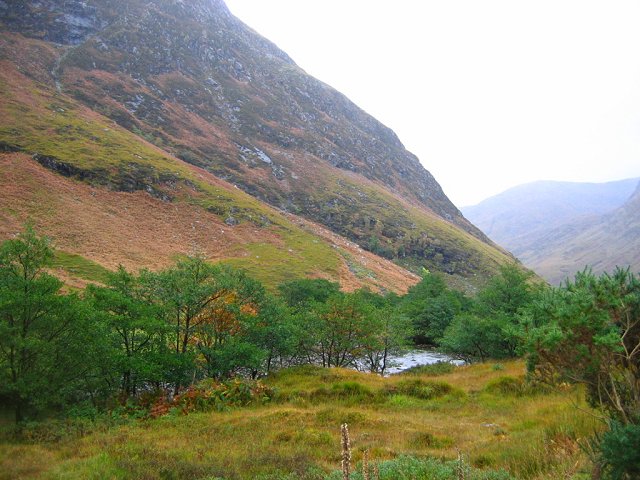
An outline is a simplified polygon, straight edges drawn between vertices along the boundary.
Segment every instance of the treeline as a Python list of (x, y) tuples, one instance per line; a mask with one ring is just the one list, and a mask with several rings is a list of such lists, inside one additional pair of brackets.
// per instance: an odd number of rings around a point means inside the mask
[(222, 380), (237, 376), (254, 378), (265, 375), (275, 368), (310, 363), (325, 366), (353, 367), (382, 374), (387, 367), (388, 357), (403, 348), (411, 336), (411, 321), (398, 310), (400, 298), (395, 295), (384, 296), (363, 290), (351, 293), (340, 292), (338, 284), (324, 280), (296, 280), (280, 285), (276, 296), (241, 271), (223, 265), (211, 265), (199, 257), (187, 257), (159, 273), (143, 270), (135, 274), (121, 267), (109, 277), (105, 285), (90, 285), (81, 293), (64, 293), (62, 282), (46, 271), (54, 253), (47, 239), (27, 228), (25, 232), (0, 245), (0, 400), (14, 410), (17, 421), (38, 412), (86, 401), (99, 406), (117, 397), (122, 401), (156, 390), (177, 393), (205, 378)]
[(120, 266), (103, 285), (90, 285), (82, 292), (64, 293), (62, 282), (46, 271), (54, 254), (49, 241), (28, 227), (23, 234), (0, 245), (0, 400), (13, 408), (17, 421), (35, 412), (85, 401), (102, 406), (109, 399), (118, 398), (122, 401), (153, 391), (165, 390), (177, 393), (205, 378), (222, 380), (238, 376), (257, 379), (275, 369), (300, 364), (353, 368), (383, 374), (389, 366), (389, 358), (412, 344), (430, 344), (470, 358), (500, 358), (518, 355), (517, 315), (535, 294), (527, 273), (515, 266), (506, 266), (474, 300), (448, 288), (439, 276), (428, 274), (404, 296), (378, 294), (365, 290), (345, 294), (336, 283), (320, 279), (300, 279), (280, 284), (275, 295), (241, 271), (228, 266), (209, 264), (199, 257), (186, 257), (166, 270), (131, 272)]
[(522, 316), (547, 287), (539, 281), (534, 283), (533, 274), (514, 264), (502, 266), (498, 275), (492, 277), (486, 286), (473, 298), (466, 296), (462, 293), (448, 288), (442, 278), (436, 275), (426, 274), (420, 282), (409, 290), (408, 294), (403, 298), (401, 307), (404, 314), (411, 318), (414, 331), (414, 338), (415, 343), (436, 345), (442, 350), (470, 359), (476, 358), (484, 361), (489, 358), (497, 359), (514, 357), (522, 354), (526, 333), (522, 328)]

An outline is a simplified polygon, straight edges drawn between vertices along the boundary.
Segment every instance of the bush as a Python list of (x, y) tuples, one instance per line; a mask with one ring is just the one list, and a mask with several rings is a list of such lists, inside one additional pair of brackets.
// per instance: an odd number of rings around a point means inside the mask
[(401, 375), (414, 375), (435, 376), (444, 375), (453, 372), (456, 367), (455, 365), (449, 362), (438, 361), (438, 362), (431, 364), (421, 365), (417, 365), (401, 372)]
[(630, 480), (640, 478), (640, 425), (635, 424), (623, 425), (617, 422), (612, 422), (609, 430), (603, 435), (599, 446), (600, 454), (600, 459), (604, 468), (605, 477), (614, 480)]
[[(461, 463), (457, 461), (443, 461), (433, 458), (418, 458), (411, 456), (401, 456), (395, 459), (372, 463), (377, 463), (379, 471), (379, 480), (413, 479), (452, 480), (463, 478), (470, 480), (514, 480), (509, 474), (503, 471), (487, 470), (482, 470), (471, 467), (465, 463)], [(352, 480), (362, 480), (361, 467), (356, 469), (351, 476)], [(341, 473), (335, 472), (326, 478), (326, 480), (338, 480), (342, 478)]]
[(186, 413), (219, 410), (234, 406), (246, 406), (253, 403), (266, 403), (275, 397), (276, 393), (274, 389), (259, 381), (252, 381), (241, 379), (235, 379), (224, 382), (218, 382), (211, 380), (206, 380), (190, 387), (170, 400), (163, 398), (157, 401), (150, 409), (149, 416), (156, 418), (172, 412)]

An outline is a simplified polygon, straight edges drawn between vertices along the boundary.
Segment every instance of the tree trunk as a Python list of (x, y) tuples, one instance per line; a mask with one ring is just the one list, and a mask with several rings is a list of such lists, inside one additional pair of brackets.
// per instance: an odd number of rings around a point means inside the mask
[(14, 407), (15, 419), (16, 424), (19, 424), (23, 422), (24, 418), (24, 412), (23, 407), (22, 400), (18, 398), (15, 401)]

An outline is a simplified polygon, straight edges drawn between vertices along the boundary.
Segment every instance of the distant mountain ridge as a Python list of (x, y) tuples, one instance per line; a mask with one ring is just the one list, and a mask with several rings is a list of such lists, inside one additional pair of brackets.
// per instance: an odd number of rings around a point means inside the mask
[[(380, 256), (417, 272), (423, 265), (464, 283), (481, 281), (512, 257), (494, 244), (450, 202), (435, 179), (401, 143), (394, 133), (332, 88), (303, 72), (286, 54), (234, 17), (221, 0), (32, 0), (20, 2), (0, 1), (0, 89), (0, 150), (28, 155), (42, 166), (58, 174), (98, 187), (126, 193), (145, 192), (162, 202), (185, 202), (196, 204), (231, 230), (249, 221), (256, 225), (255, 242), (274, 235), (265, 229), (279, 230), (268, 248), (290, 250), (290, 215), (314, 222)], [(354, 274), (365, 275), (349, 255), (339, 260)], [(18, 216), (5, 217), (4, 232), (12, 231)], [(255, 255), (262, 261), (276, 256), (272, 250), (271, 255)], [(234, 187), (252, 196), (237, 195)]]
[(462, 208), (466, 216), (488, 234), (492, 239), (511, 251), (526, 265), (554, 284), (559, 282), (588, 266), (592, 267), (596, 272), (610, 271), (617, 266), (630, 266), (635, 270), (640, 270), (640, 178), (633, 178), (624, 180), (604, 183), (536, 182), (515, 187), (488, 199), (475, 206)]

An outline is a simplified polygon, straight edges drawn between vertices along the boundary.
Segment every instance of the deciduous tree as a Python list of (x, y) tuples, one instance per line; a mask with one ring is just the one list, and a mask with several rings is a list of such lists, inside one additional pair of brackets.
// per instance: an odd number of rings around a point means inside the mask
[(14, 411), (16, 421), (22, 421), (26, 413), (43, 409), (48, 406), (63, 404), (86, 387), (90, 396), (99, 350), (98, 340), (103, 332), (93, 322), (93, 318), (87, 306), (76, 295), (65, 295), (61, 293), (62, 283), (45, 271), (53, 255), (49, 239), (38, 236), (29, 225), (24, 232), (0, 245), (0, 396), (9, 402)]

